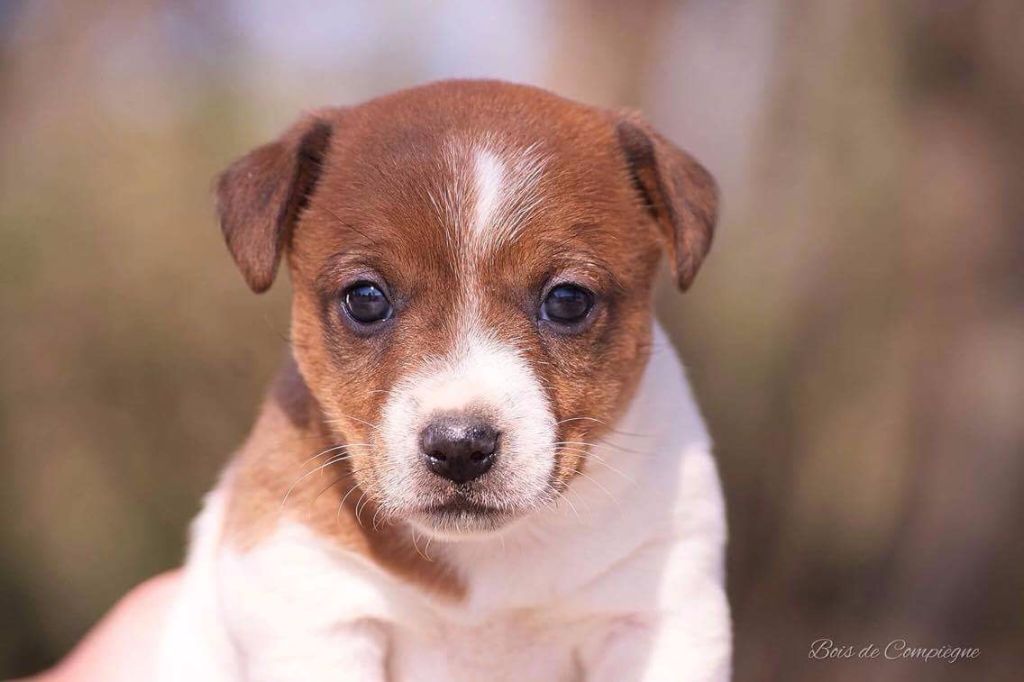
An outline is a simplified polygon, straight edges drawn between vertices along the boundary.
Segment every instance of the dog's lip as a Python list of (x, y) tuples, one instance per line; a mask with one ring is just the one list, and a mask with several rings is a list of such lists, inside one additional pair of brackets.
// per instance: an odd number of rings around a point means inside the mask
[(482, 516), (491, 516), (500, 514), (503, 512), (498, 508), (463, 498), (455, 498), (438, 503), (429, 505), (423, 508), (420, 512), (432, 515), (464, 514)]

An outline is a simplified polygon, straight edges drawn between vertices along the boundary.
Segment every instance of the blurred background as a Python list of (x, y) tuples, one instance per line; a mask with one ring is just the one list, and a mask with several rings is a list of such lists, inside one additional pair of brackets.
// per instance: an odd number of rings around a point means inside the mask
[[(1024, 69), (1024, 4), (1019, 2), (706, 0), (451, 2), (95, 1), (5, 0), (0, 9), (0, 677), (27, 673), (56, 660), (130, 586), (181, 561), (186, 525), (224, 460), (245, 435), (287, 335), (287, 281), (263, 297), (252, 296), (231, 263), (212, 216), (211, 180), (232, 158), (273, 137), (306, 107), (354, 103), (398, 88), (450, 76), (489, 76), (534, 83), (592, 104), (641, 108), (661, 130), (706, 163), (721, 182), (726, 207), (712, 254), (689, 296), (662, 287), (658, 305), (683, 353), (717, 442), (731, 525), (729, 584), (736, 629), (736, 680), (1021, 680), (1024, 666)], [(823, 637), (858, 645), (902, 638), (917, 646), (979, 646), (980, 658), (960, 663), (807, 660), (811, 642)]]

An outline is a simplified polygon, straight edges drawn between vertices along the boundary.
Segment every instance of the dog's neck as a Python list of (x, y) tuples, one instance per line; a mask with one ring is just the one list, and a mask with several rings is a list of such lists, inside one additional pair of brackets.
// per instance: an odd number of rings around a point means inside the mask
[[(332, 433), (319, 406), (290, 356), (276, 377), (252, 433), (226, 474), (230, 498), (225, 533), (228, 543), (244, 549), (273, 532), (278, 523), (290, 520), (306, 525), (325, 540), (364, 555), (383, 566), (444, 596), (460, 598), (471, 585), (474, 592), (486, 591), (492, 569), (505, 599), (513, 596), (501, 565), (506, 552), (528, 553), (544, 564), (575, 546), (593, 554), (594, 545), (605, 545), (620, 553), (631, 550), (629, 544), (607, 542), (607, 527), (635, 521), (669, 502), (673, 473), (687, 447), (708, 447), (708, 437), (674, 351), (664, 332), (655, 324), (651, 356), (635, 394), (624, 414), (591, 446), (587, 464), (568, 490), (553, 503), (491, 536), (456, 541), (430, 540), (405, 525), (378, 519), (375, 504), (354, 481), (348, 458), (328, 463), (333, 456), (344, 456), (344, 441)], [(535, 591), (523, 597), (536, 598)]]

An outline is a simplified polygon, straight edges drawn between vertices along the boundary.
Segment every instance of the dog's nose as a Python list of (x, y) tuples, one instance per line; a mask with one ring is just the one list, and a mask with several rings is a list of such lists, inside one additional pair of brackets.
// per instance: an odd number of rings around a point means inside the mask
[(433, 420), (420, 433), (420, 446), (427, 467), (435, 474), (459, 484), (478, 478), (491, 468), (496, 458), (500, 433), (482, 418), (450, 415)]

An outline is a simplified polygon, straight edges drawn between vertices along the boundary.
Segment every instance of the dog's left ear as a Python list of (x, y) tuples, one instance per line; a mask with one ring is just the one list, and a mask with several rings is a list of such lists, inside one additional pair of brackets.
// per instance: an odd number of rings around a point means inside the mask
[(665, 238), (675, 277), (680, 288), (685, 291), (691, 284), (703, 260), (710, 248), (718, 210), (718, 190), (714, 178), (700, 163), (655, 132), (642, 117), (634, 113), (627, 113), (619, 118), (616, 127), (618, 141), (624, 152), (633, 182)]
[(332, 134), (332, 125), (325, 117), (326, 111), (305, 116), (275, 141), (257, 148), (236, 161), (219, 176), (216, 188), (218, 213), (222, 231), (230, 252), (250, 288), (257, 293), (267, 290), (274, 280), (282, 252), (286, 248), (299, 215), (306, 206), (320, 176), (322, 161)]

